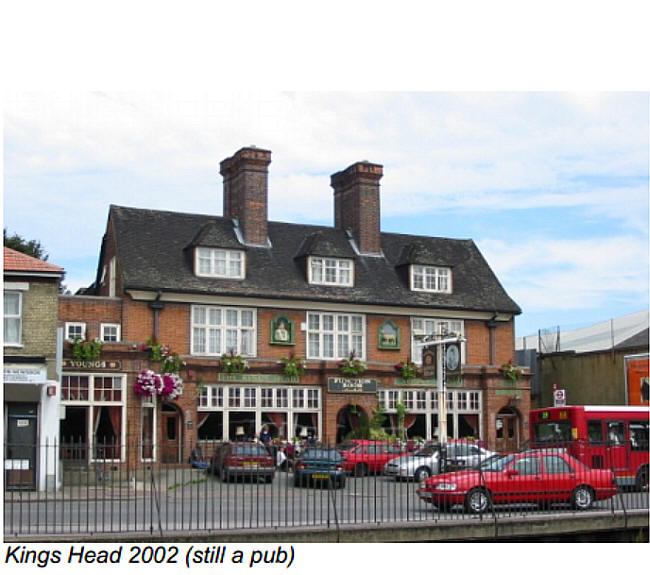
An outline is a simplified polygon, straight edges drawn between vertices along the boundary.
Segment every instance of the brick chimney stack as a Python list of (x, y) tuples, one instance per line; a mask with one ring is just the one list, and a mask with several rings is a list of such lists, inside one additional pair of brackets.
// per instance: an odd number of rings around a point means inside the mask
[(220, 165), (220, 173), (223, 177), (224, 192), (223, 199), (223, 215), (227, 218), (237, 218), (246, 244), (267, 246), (268, 242), (267, 224), (268, 220), (268, 167), (271, 161), (271, 152), (251, 146), (242, 148), (232, 156), (222, 161)]
[(335, 228), (350, 229), (361, 253), (377, 255), (381, 253), (380, 228), (380, 188), (379, 181), (383, 175), (383, 166), (363, 161), (351, 165), (346, 169), (331, 176), (331, 185), (334, 190), (334, 196)]

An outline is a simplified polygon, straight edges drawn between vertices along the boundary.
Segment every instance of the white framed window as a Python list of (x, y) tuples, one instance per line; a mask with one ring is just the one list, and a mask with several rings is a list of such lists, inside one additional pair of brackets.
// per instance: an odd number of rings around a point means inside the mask
[(257, 403), (256, 396), (256, 392), (257, 388), (243, 388), (244, 396), (243, 407), (247, 408), (256, 407)]
[(300, 389), (293, 389), (292, 394), (292, 407), (300, 409), (305, 408), (304, 390)]
[(320, 389), (307, 389), (307, 409), (320, 409)]
[(274, 406), (273, 397), (273, 388), (261, 388), (261, 407), (267, 408), (271, 408)]
[[(411, 356), (414, 362), (418, 363), (422, 362), (423, 347), (415, 344), (425, 336), (442, 336), (451, 334), (464, 335), (464, 322), (459, 320), (432, 318), (423, 318), (411, 317)], [(461, 343), (461, 363), (465, 361), (465, 343)]]
[(120, 324), (106, 324), (102, 323), (100, 329), (101, 337), (101, 341), (106, 342), (120, 342), (121, 333), (120, 335), (121, 328)]
[(310, 256), (309, 261), (309, 284), (328, 285), (351, 286), (354, 284), (353, 261), (348, 259), (329, 258)]
[(241, 407), (241, 389), (237, 387), (232, 387), (228, 389), (228, 399), (229, 397), (228, 403), (229, 407)]
[(22, 343), (22, 294), (19, 292), (10, 292), (4, 291), (4, 346), (20, 346)]
[(348, 357), (353, 350), (357, 358), (365, 359), (365, 317), (360, 315), (307, 312), (307, 327), (308, 357), (318, 359), (340, 359)]
[(213, 248), (202, 248), (200, 247), (195, 249), (195, 272), (197, 276), (204, 277), (211, 277), (237, 279), (245, 279), (245, 255), (243, 251), (239, 250), (229, 250)]
[(410, 269), (411, 273), (411, 291), (420, 291), (446, 293), (452, 293), (451, 269), (450, 268), (418, 265), (412, 265)]
[(288, 408), (288, 388), (279, 388), (275, 390), (276, 392), (276, 407), (281, 408)]
[[(83, 443), (88, 450), (65, 450), (65, 459), (78, 459), (80, 454), (84, 457), (89, 454), (91, 460), (123, 460), (126, 435), (125, 431), (126, 421), (125, 374), (109, 374), (65, 373), (61, 379), (61, 401), (63, 405), (69, 406), (62, 424), (61, 440), (62, 446)], [(149, 401), (145, 401), (144, 405), (154, 405)], [(147, 416), (155, 417), (154, 413), (148, 412)], [(145, 456), (144, 449), (141, 456)]]
[(74, 341), (77, 339), (85, 340), (86, 336), (86, 324), (82, 322), (65, 322), (65, 339), (68, 341)]
[(254, 356), (256, 352), (255, 348), (256, 334), (256, 311), (252, 309), (203, 306), (192, 306), (192, 329), (191, 354), (199, 355), (219, 356), (223, 354), (232, 352), (244, 356)]

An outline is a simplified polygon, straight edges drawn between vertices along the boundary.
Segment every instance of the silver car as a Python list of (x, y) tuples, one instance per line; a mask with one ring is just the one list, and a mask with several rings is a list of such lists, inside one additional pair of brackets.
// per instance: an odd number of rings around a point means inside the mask
[[(401, 456), (391, 460), (384, 465), (383, 476), (393, 477), (397, 480), (407, 480), (412, 479), (419, 483), (431, 475), (437, 475), (440, 471), (440, 445), (429, 445), (412, 454)], [(450, 441), (447, 445), (447, 470), (456, 470), (460, 468), (473, 467), (495, 453), (485, 449), (474, 443), (466, 441)]]

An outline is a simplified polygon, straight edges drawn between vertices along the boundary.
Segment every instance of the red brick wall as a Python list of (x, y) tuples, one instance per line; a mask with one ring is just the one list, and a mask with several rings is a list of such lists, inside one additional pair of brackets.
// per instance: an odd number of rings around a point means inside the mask
[(86, 323), (86, 334), (88, 339), (94, 339), (100, 337), (100, 333), (101, 323), (122, 323), (122, 313), (121, 300), (113, 298), (109, 299), (101, 297), (87, 296), (70, 296), (60, 295), (59, 300), (58, 323), (62, 328), (66, 322), (79, 322), (81, 321)]

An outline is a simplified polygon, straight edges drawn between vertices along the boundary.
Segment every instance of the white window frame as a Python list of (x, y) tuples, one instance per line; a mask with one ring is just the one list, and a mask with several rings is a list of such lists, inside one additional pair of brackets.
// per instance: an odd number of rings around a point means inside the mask
[[(237, 279), (245, 279), (246, 259), (246, 253), (242, 250), (231, 250), (216, 248), (197, 247), (195, 250), (195, 275), (199, 277), (207, 277)], [(221, 256), (225, 261), (225, 273), (217, 273), (217, 261)], [(201, 270), (201, 260), (209, 260), (207, 272)], [(233, 274), (233, 264), (238, 263), (238, 271)], [(236, 254), (238, 261), (234, 262)]]
[[(22, 347), (22, 324), (23, 302), (22, 292), (18, 291), (5, 291), (4, 294), (5, 299), (8, 295), (13, 296), (17, 296), (18, 302), (18, 314), (8, 314), (4, 311), (3, 334), (3, 347)], [(8, 320), (11, 321), (17, 321), (17, 341), (6, 341), (6, 330), (5, 328)]]
[[(231, 413), (252, 412), (255, 416), (255, 428), (260, 429), (264, 419), (264, 412), (280, 412), (284, 414), (287, 427), (285, 432), (289, 433), (296, 421), (299, 414), (318, 414), (318, 426), (317, 433), (320, 438), (322, 433), (324, 400), (322, 391), (319, 387), (285, 386), (277, 386), (269, 384), (245, 384), (237, 385), (214, 383), (208, 383), (200, 392), (197, 411), (201, 413), (220, 412), (223, 416), (223, 441), (227, 440)], [(271, 397), (273, 405), (268, 404)], [(250, 401), (254, 397), (254, 406)]]
[[(65, 340), (72, 342), (79, 338), (82, 340), (86, 339), (86, 322), (65, 322)], [(81, 333), (79, 336), (71, 337), (70, 334), (70, 328), (76, 327), (81, 327)]]
[[(432, 415), (439, 415), (438, 402), (438, 389), (425, 388), (408, 388), (399, 390), (393, 389), (382, 389), (377, 392), (378, 406), (388, 414), (397, 414), (397, 403), (402, 402), (407, 409), (407, 413), (417, 415), (424, 415), (428, 428)], [(453, 419), (454, 436), (458, 437), (458, 429), (459, 419), (462, 415), (475, 414), (479, 415), (479, 433), (482, 438), (484, 431), (481, 415), (483, 411), (481, 390), (448, 390), (446, 394), (447, 412)], [(429, 429), (432, 438), (434, 434), (434, 428)]]
[[(412, 361), (418, 364), (422, 364), (422, 358), (423, 346), (417, 345), (418, 341), (417, 336), (433, 335), (438, 336), (445, 335), (452, 332), (464, 337), (464, 321), (459, 319), (449, 318), (411, 317), (411, 355)], [(461, 342), (461, 363), (465, 363), (466, 355), (466, 342)]]
[[(452, 293), (452, 273), (451, 268), (445, 267), (428, 266), (412, 264), (410, 267), (410, 285), (412, 291), (418, 291), (434, 293)], [(420, 283), (417, 278), (421, 278), (421, 286), (416, 286), (416, 283)]]
[[(216, 306), (194, 305), (191, 309), (191, 354), (197, 356), (220, 356), (234, 350), (236, 354), (248, 357), (256, 356), (257, 310), (253, 308), (226, 307)], [(219, 332), (219, 348), (210, 351), (210, 335), (212, 331)], [(250, 341), (251, 349), (247, 351), (242, 350), (242, 332), (250, 332)], [(228, 345), (226, 334), (230, 330), (236, 330), (237, 341), (234, 348)], [(245, 311), (252, 314), (252, 326), (242, 325), (242, 316)], [(229, 312), (237, 312), (237, 325), (227, 325), (227, 316)], [(217, 311), (220, 318), (220, 323), (209, 324), (211, 311)], [(204, 310), (205, 323), (196, 323), (196, 310)], [(201, 349), (197, 336), (197, 329), (203, 334), (203, 349)]]
[[(339, 360), (348, 357), (351, 351), (355, 351), (355, 357), (365, 361), (366, 333), (366, 316), (362, 314), (352, 314), (309, 311), (306, 317), (307, 330), (306, 334), (307, 340), (307, 359)], [(332, 337), (332, 355), (325, 355), (324, 349), (325, 337)], [(318, 353), (312, 353), (312, 336), (317, 336)], [(324, 320), (327, 316), (332, 318), (332, 329), (324, 329)], [(360, 331), (353, 330), (354, 319), (358, 320), (362, 326)], [(340, 337), (347, 337), (348, 341), (347, 349), (343, 350)], [(340, 329), (341, 319), (347, 319), (348, 329)], [(313, 330), (311, 318), (318, 318), (318, 328)], [(355, 346), (352, 342), (352, 338), (360, 338), (360, 344)]]
[[(317, 285), (332, 285), (350, 287), (354, 286), (354, 260), (350, 259), (310, 256), (308, 267), (308, 280), (310, 284)], [(328, 278), (328, 272), (331, 274)]]
[[(61, 399), (61, 406), (77, 406), (90, 408), (87, 415), (86, 428), (87, 443), (90, 455), (90, 461), (126, 461), (126, 441), (128, 424), (127, 419), (127, 377), (125, 373), (109, 373), (65, 372), (62, 377), (79, 377), (88, 379), (88, 399)], [(119, 407), (121, 411), (120, 446), (120, 459), (104, 459), (95, 457), (95, 433), (94, 408), (102, 406), (113, 407)], [(121, 400), (110, 399), (100, 400), (95, 400), (95, 380), (100, 378), (111, 378), (114, 382), (120, 380), (120, 387), (115, 386), (111, 389), (121, 391)], [(154, 420), (154, 432), (156, 427), (156, 420)], [(143, 403), (151, 404), (150, 400)], [(63, 391), (63, 380), (61, 386)]]
[[(114, 323), (102, 323), (100, 326), (101, 342), (121, 342), (121, 325)], [(115, 328), (116, 334), (116, 339), (107, 340), (105, 330), (107, 328)]]

